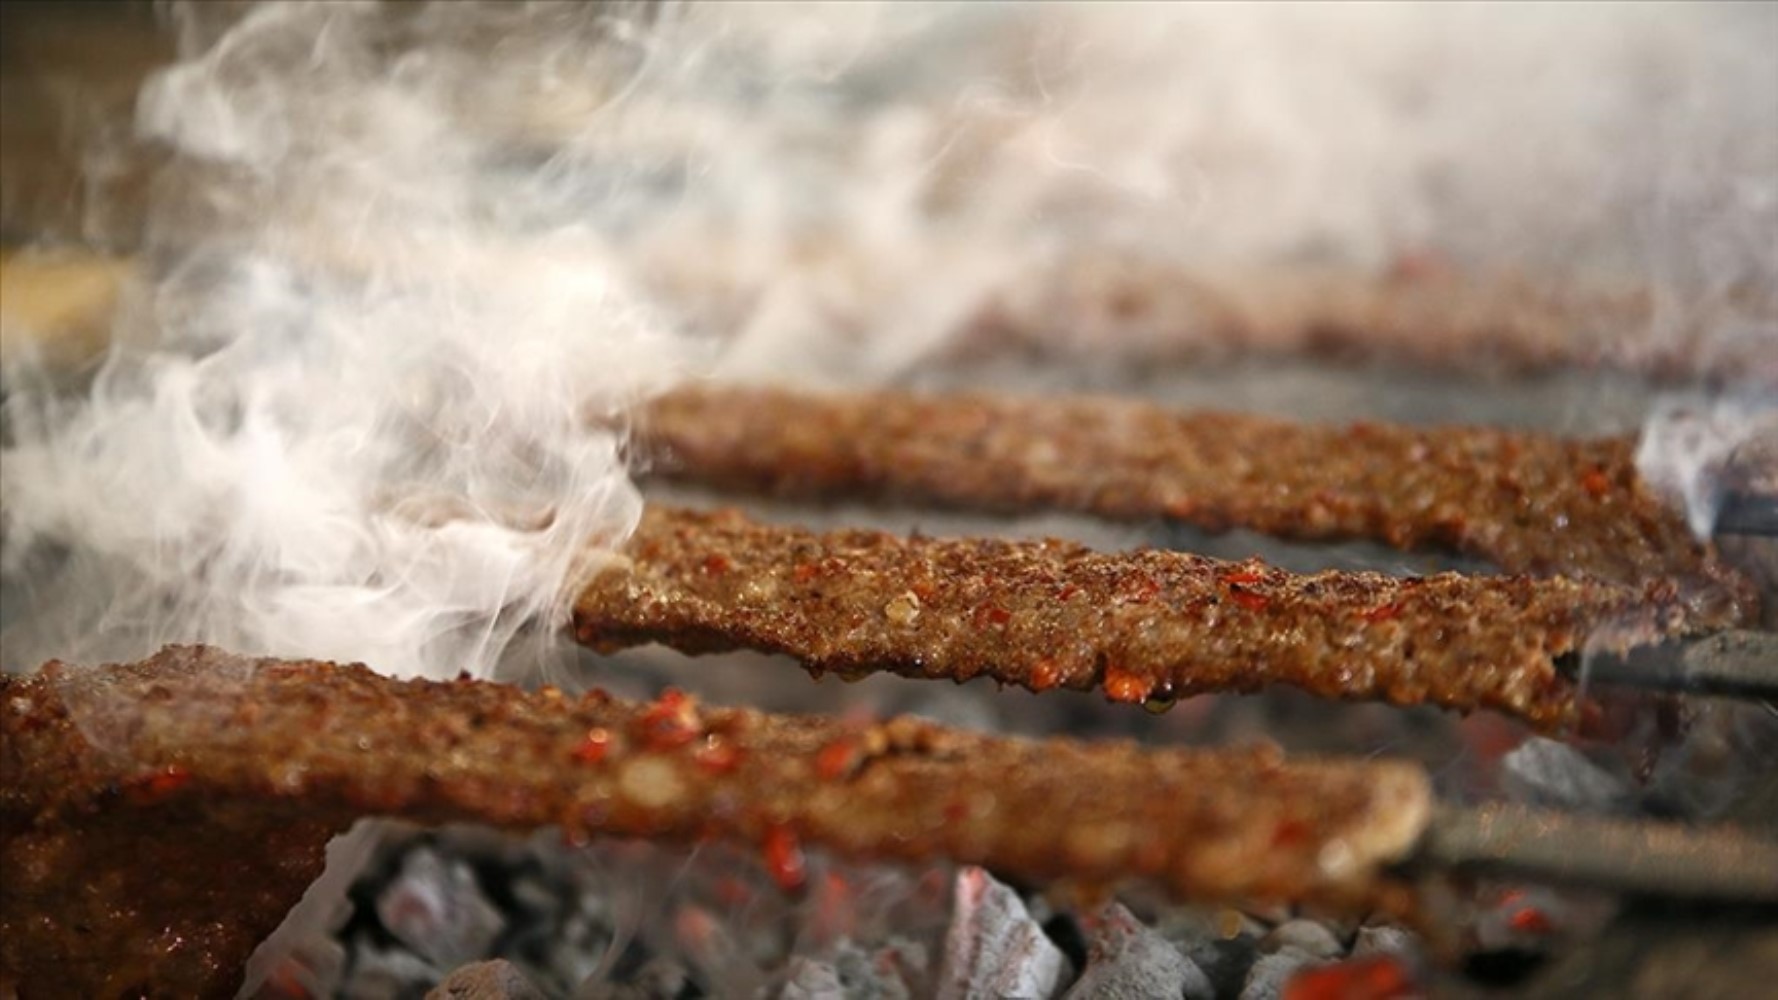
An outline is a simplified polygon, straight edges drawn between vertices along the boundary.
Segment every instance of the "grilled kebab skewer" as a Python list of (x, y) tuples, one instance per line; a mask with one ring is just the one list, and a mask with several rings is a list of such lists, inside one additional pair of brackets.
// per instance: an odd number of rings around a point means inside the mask
[(1010, 875), (1101, 884), (1146, 878), (1192, 899), (1301, 900), (1354, 908), (1411, 906), (1411, 881), (1441, 869), (1493, 871), (1701, 898), (1778, 902), (1778, 843), (1742, 831), (1573, 818), (1502, 806), (1466, 811), (1435, 808), (1423, 770), (1393, 760), (1291, 760), (1268, 751), (1144, 749), (1125, 744), (1014, 740), (961, 732), (905, 718), (871, 725), (703, 707), (670, 692), (649, 705), (480, 682), (401, 682), (356, 666), (243, 658), (203, 647), (172, 647), (144, 662), (91, 670), (51, 664), (32, 677), (0, 677), (0, 872), (0, 982), (15, 981), (26, 992), (231, 996), (248, 954), (320, 870), (324, 841), (362, 815), (393, 816), (430, 824), (470, 820), (516, 830), (559, 824), (567, 837), (632, 836), (688, 841), (712, 836), (761, 844), (770, 870), (787, 887), (801, 879), (801, 842), (857, 858), (973, 861)]
[(1326, 697), (1493, 709), (1552, 730), (1576, 720), (1576, 687), (1561, 661), (1588, 651), (1620, 650), (1734, 624), (1737, 606), (1695, 598), (1670, 581), (1635, 587), (1557, 577), (1440, 575), (1415, 579), (1352, 571), (1297, 575), (1255, 562), (1231, 563), (1170, 551), (1103, 553), (1060, 541), (940, 540), (858, 530), (820, 533), (759, 523), (733, 511), (703, 513), (653, 506), (621, 553), (587, 583), (575, 602), (574, 623), (579, 641), (603, 651), (656, 641), (688, 653), (744, 648), (789, 654), (812, 670), (856, 674), (878, 671), (962, 681), (980, 676), (1034, 690), (1101, 688), (1113, 700), (1140, 702), (1289, 683)]
[[(468, 820), (516, 830), (559, 825), (567, 837), (626, 836), (685, 842), (712, 836), (760, 844), (779, 881), (796, 882), (802, 842), (848, 856), (916, 862), (946, 857), (1026, 878), (1106, 885), (1142, 877), (1190, 898), (1312, 900), (1361, 909), (1400, 895), (1378, 870), (1408, 855), (1432, 812), (1428, 780), (1416, 765), (1390, 761), (1285, 761), (1273, 750), (1144, 750), (1128, 744), (1012, 740), (956, 731), (906, 718), (871, 725), (704, 707), (671, 693), (648, 705), (477, 682), (400, 682), (357, 666), (249, 659), (203, 648), (173, 647), (145, 662), (86, 671), (53, 664), (31, 678), (0, 677), (0, 864), (9, 877), (0, 901), (0, 971), (79, 995), (114, 995), (150, 975), (163, 995), (227, 994), (247, 954), (319, 870), (321, 843), (361, 815), (394, 816), (429, 824)], [(215, 866), (221, 856), (263, 863), (250, 879)], [(291, 897), (282, 908), (266, 897), (280, 887)]]
[(1148, 403), (1082, 397), (1038, 398), (986, 395), (923, 396), (894, 390), (825, 395), (759, 387), (709, 385), (678, 390), (652, 403), (641, 418), (642, 445), (657, 474), (671, 479), (787, 496), (897, 498), (986, 511), (1065, 509), (1116, 519), (1167, 518), (1216, 531), (1239, 527), (1304, 542), (1364, 538), (1403, 548), (1443, 547), (1488, 560), (1506, 572), (1582, 576), (1631, 585), (1666, 577), (1746, 605), (1754, 600), (1752, 585), (1719, 560), (1713, 547), (1694, 539), (1683, 516), (1650, 491), (1637, 475), (1631, 437), (1578, 440), (1500, 429), (1362, 424), (1344, 427), (1303, 424), (1251, 415), (1176, 412)]

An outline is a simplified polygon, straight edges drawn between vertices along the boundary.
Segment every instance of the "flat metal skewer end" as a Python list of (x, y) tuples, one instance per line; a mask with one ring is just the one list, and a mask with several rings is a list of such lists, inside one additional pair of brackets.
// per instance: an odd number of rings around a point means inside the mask
[(1730, 826), (1696, 828), (1668, 822), (1638, 821), (1567, 814), (1512, 805), (1493, 805), (1470, 809), (1446, 807), (1437, 812), (1422, 844), (1421, 857), (1439, 868), (1678, 898), (1778, 904), (1778, 840)]
[(1719, 536), (1736, 535), (1778, 537), (1778, 496), (1743, 493), (1730, 493), (1723, 498), (1712, 533)]
[(1588, 655), (1580, 671), (1588, 683), (1621, 684), (1657, 690), (1699, 693), (1750, 699), (1778, 699), (1778, 633), (1732, 630), (1701, 637), (1635, 648), (1622, 655), (1606, 653)]

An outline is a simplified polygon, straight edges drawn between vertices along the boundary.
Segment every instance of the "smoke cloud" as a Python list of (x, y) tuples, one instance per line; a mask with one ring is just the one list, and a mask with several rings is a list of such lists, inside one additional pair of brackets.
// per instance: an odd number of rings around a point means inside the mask
[[(553, 68), (524, 60), (486, 61), (475, 47), (500, 38), (502, 11), (436, 8), (405, 14), (371, 6), (277, 5), (256, 8), (217, 41), (153, 78), (140, 97), (137, 128), (175, 157), (158, 180), (142, 286), (126, 292), (111, 351), (84, 397), (65, 399), (12, 372), (4, 492), (6, 566), (32, 600), (7, 638), (8, 661), (136, 656), (167, 640), (206, 640), (250, 652), (364, 660), (395, 674), (483, 673), (523, 625), (563, 619), (566, 584), (634, 526), (641, 505), (622, 458), (625, 408), (676, 377), (695, 347), (643, 303), (591, 217), (541, 208), (553, 184), (575, 183), (578, 170), (557, 163), (515, 168), (506, 158), (505, 126), (484, 87), (519, 95), (547, 89)], [(616, 22), (564, 8), (548, 24), (558, 51), (610, 61), (619, 47), (601, 43)]]
[(1462, 274), (1515, 273), (1549, 289), (1636, 288), (1652, 306), (1625, 342), (1657, 346), (1709, 316), (1699, 353), (1778, 344), (1770, 291), (1778, 282), (1778, 11), (1769, 6), (1188, 5), (1173, 8), (1039, 5), (674, 6), (442, 3), (175, 7), (183, 57), (142, 90), (134, 128), (141, 143), (170, 157), (153, 188), (139, 284), (127, 290), (98, 376), (72, 396), (10, 362), (4, 505), (10, 663), (139, 655), (163, 640), (212, 640), (249, 652), (360, 658), (401, 674), (483, 670), (526, 624), (558, 621), (566, 585), (634, 525), (640, 502), (625, 465), (626, 411), (689, 372), (843, 383), (890, 380), (931, 355), (993, 299), (1047, 280), (1058, 260), (1100, 254), (1194, 268), (1333, 263), (1365, 274), (1428, 251)]

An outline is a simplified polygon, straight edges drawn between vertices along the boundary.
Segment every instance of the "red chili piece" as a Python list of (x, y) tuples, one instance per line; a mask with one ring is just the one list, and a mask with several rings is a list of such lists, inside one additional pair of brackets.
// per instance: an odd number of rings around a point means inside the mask
[(1264, 595), (1241, 589), (1237, 587), (1231, 587), (1228, 592), (1228, 596), (1235, 604), (1249, 611), (1263, 611), (1269, 604), (1269, 599)]
[(651, 750), (661, 751), (685, 746), (702, 734), (694, 703), (682, 692), (675, 688), (668, 688), (643, 714), (638, 721), (639, 737), (644, 746)]
[(1595, 467), (1587, 471), (1583, 476), (1581, 482), (1585, 491), (1595, 499), (1603, 499), (1611, 490), (1611, 481), (1601, 469)]
[(855, 739), (844, 737), (827, 743), (816, 754), (815, 769), (818, 777), (825, 781), (836, 781), (851, 775), (863, 761), (863, 750)]

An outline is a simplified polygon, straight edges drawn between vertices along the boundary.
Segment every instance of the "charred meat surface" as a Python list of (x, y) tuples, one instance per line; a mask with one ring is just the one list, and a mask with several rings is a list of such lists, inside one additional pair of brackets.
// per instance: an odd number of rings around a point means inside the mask
[(1721, 625), (1728, 611), (1688, 606), (1677, 587), (1665, 583), (1638, 588), (1560, 578), (1443, 575), (1404, 579), (1373, 573), (1331, 572), (1300, 576), (1254, 562), (1233, 563), (1167, 551), (1104, 553), (1060, 541), (939, 540), (860, 530), (821, 533), (757, 523), (734, 511), (707, 513), (653, 507), (625, 548), (581, 592), (573, 611), (579, 640), (603, 651), (654, 641), (691, 653), (746, 648), (789, 654), (813, 670), (854, 674), (877, 671), (962, 681), (981, 676), (1034, 690), (1099, 688), (1115, 701), (1146, 702), (1288, 684), (1328, 697), (1498, 710), (1551, 730), (1575, 719), (1575, 688), (1556, 661), (1589, 643), (1630, 643)]
[(1026, 398), (990, 395), (924, 396), (891, 390), (827, 396), (759, 387), (703, 386), (674, 392), (651, 405), (643, 420), (643, 440), (661, 476), (785, 496), (894, 498), (988, 511), (1066, 509), (1117, 519), (1169, 518), (1214, 531), (1243, 528), (1301, 541), (1373, 540), (1404, 549), (1443, 547), (1490, 561), (1508, 573), (1561, 574), (1635, 585), (1666, 578), (1750, 616), (1753, 588), (1690, 535), (1684, 517), (1654, 496), (1637, 476), (1631, 438), (1575, 440), (1534, 433), (1467, 427), (1424, 428), (1379, 424), (1325, 427), (1241, 414), (1176, 412), (1152, 404), (1097, 398)]
[[(142, 987), (147, 993), (227, 994), (253, 942), (244, 924), (219, 944), (200, 935), (259, 906), (271, 924), (287, 909), (257, 896), (274, 888), (218, 862), (233, 841), (287, 829), (319, 865), (320, 835), (361, 815), (396, 816), (424, 823), (475, 821), (509, 829), (559, 825), (569, 839), (608, 835), (691, 841), (714, 836), (758, 844), (781, 884), (797, 885), (802, 844), (848, 856), (917, 862), (944, 856), (1031, 880), (1071, 879), (1092, 886), (1146, 878), (1193, 899), (1309, 900), (1363, 909), (1406, 890), (1379, 873), (1413, 849), (1431, 816), (1429, 783), (1419, 767), (1391, 761), (1283, 761), (1275, 751), (1141, 750), (1129, 744), (1021, 741), (971, 734), (905, 718), (867, 725), (704, 707), (671, 692), (652, 704), (627, 704), (595, 692), (579, 698), (476, 681), (397, 681), (356, 665), (248, 659), (201, 647), (172, 647), (141, 663), (82, 670), (52, 663), (32, 677), (0, 679), (0, 804), (9, 887), (0, 906), (0, 971), (23, 982), (25, 996)], [(115, 895), (132, 864), (135, 879), (171, 878), (139, 906)], [(103, 852), (115, 874), (97, 882), (83, 863)], [(143, 970), (143, 982), (115, 980), (114, 969)], [(301, 892), (293, 861), (289, 901)]]

